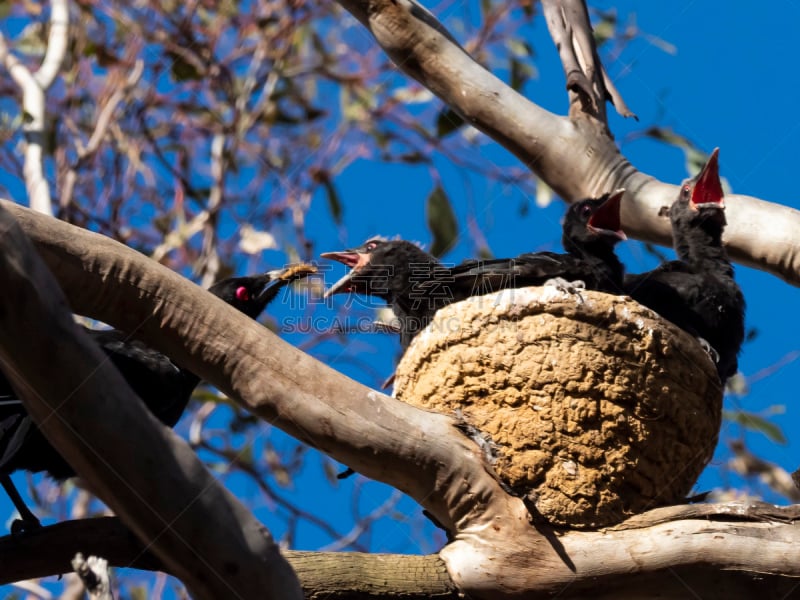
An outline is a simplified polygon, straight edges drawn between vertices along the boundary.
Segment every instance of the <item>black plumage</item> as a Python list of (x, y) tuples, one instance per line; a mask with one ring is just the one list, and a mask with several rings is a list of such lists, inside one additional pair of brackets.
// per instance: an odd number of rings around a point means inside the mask
[(624, 266), (615, 254), (614, 247), (619, 241), (627, 239), (620, 226), (620, 203), (625, 191), (621, 189), (594, 199), (587, 199), (571, 204), (566, 213), (562, 229), (562, 245), (567, 252), (562, 254), (549, 252), (525, 253), (511, 259), (496, 259), (462, 264), (451, 271), (457, 281), (463, 277), (464, 282), (495, 289), (540, 286), (553, 279), (559, 279), (571, 282), (582, 281), (586, 289), (611, 293), (620, 293), (622, 289)]
[(722, 234), (726, 224), (723, 194), (718, 168), (718, 150), (715, 149), (705, 166), (697, 176), (683, 183), (678, 197), (669, 209), (674, 245), (679, 260), (667, 262), (647, 273), (627, 276), (625, 280), (626, 292), (638, 301), (703, 341), (712, 348), (719, 376), (723, 385), (738, 369), (738, 356), (744, 337), (745, 300), (739, 287), (734, 280), (734, 271), (722, 242)]
[(322, 253), (321, 257), (339, 261), (352, 269), (326, 291), (326, 297), (343, 293), (356, 293), (379, 298), (391, 306), (400, 328), (401, 345), (404, 350), (416, 334), (425, 327), (438, 309), (454, 301), (453, 291), (449, 269), (441, 264), (437, 259), (414, 244), (404, 240), (388, 240), (381, 238), (372, 238), (359, 247), (343, 251)]
[(359, 247), (343, 251), (323, 253), (322, 257), (341, 262), (352, 269), (326, 292), (326, 296), (342, 293), (358, 293), (380, 298), (392, 307), (400, 327), (401, 347), (405, 350), (415, 335), (429, 323), (437, 310), (453, 302), (503, 289), (542, 285), (551, 279), (580, 280), (590, 289), (619, 293), (622, 285), (623, 267), (614, 253), (614, 245), (625, 237), (620, 228), (619, 211), (623, 189), (596, 199), (585, 200), (570, 206), (565, 217), (562, 240), (568, 254), (544, 252), (523, 254), (513, 259), (471, 260), (452, 267), (443, 265), (434, 257), (408, 241), (372, 238)]
[[(165, 425), (173, 427), (180, 418), (200, 380), (196, 375), (174, 363), (166, 356), (119, 330), (94, 330), (86, 328), (86, 332), (100, 347), (151, 412)], [(18, 469), (36, 472), (45, 471), (52, 477), (59, 480), (74, 476), (74, 470), (48, 441), (33, 422), (5, 376), (0, 371), (0, 483), (4, 488), (22, 517), (22, 522), (15, 522), (14, 531), (38, 527), (39, 521), (24, 504), (9, 475)], [(208, 290), (255, 320), (287, 283), (314, 272), (315, 268), (308, 265), (297, 265), (283, 270), (272, 271), (261, 275), (226, 279), (215, 284)]]

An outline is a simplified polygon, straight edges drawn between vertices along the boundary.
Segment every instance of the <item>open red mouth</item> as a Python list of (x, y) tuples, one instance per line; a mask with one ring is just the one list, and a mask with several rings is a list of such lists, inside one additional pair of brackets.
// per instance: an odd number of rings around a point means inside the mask
[(341, 293), (348, 293), (356, 291), (355, 287), (352, 282), (352, 277), (361, 269), (370, 263), (370, 255), (366, 253), (361, 253), (350, 250), (336, 252), (327, 252), (320, 255), (323, 258), (337, 261), (351, 268), (351, 270), (335, 283), (325, 292), (324, 297), (327, 298), (333, 295)]
[(621, 201), (625, 191), (624, 189), (618, 189), (612, 193), (609, 197), (591, 216), (587, 224), (590, 230), (603, 235), (614, 237), (621, 241), (628, 239), (621, 228), (621, 219), (620, 215)]
[(690, 205), (693, 210), (699, 210), (705, 207), (711, 207), (721, 209), (725, 209), (724, 199), (724, 195), (719, 175), (719, 168), (718, 159), (719, 149), (715, 148), (696, 180), (690, 199)]

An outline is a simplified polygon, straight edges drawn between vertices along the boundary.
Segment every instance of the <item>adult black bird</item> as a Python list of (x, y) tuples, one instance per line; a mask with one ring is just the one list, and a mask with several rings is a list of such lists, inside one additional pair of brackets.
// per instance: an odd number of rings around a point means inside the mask
[[(85, 330), (99, 345), (133, 390), (160, 421), (171, 428), (177, 423), (200, 380), (196, 375), (174, 363), (166, 356), (119, 330)], [(25, 504), (10, 478), (10, 474), (18, 470), (36, 472), (45, 471), (58, 481), (75, 475), (75, 471), (46, 439), (30, 417), (5, 376), (0, 371), (0, 482), (22, 518), (12, 524), (12, 533), (38, 528), (41, 524)], [(297, 265), (259, 275), (224, 279), (208, 290), (254, 320), (286, 284), (315, 272), (316, 268), (309, 265)]]
[(405, 350), (415, 335), (428, 324), (437, 310), (453, 302), (503, 289), (541, 285), (553, 279), (582, 280), (588, 289), (619, 292), (622, 284), (623, 268), (613, 251), (614, 245), (625, 237), (620, 228), (619, 212), (623, 189), (613, 193), (576, 203), (569, 208), (564, 221), (562, 242), (569, 253), (561, 254), (546, 252), (524, 254), (512, 259), (470, 260), (453, 267), (444, 266), (434, 257), (408, 241), (372, 238), (359, 247), (343, 251), (322, 253), (321, 257), (341, 262), (352, 269), (326, 292), (326, 297), (342, 293), (358, 293), (377, 297), (390, 304), (399, 323), (402, 349)]
[(626, 292), (638, 301), (690, 333), (700, 338), (715, 360), (718, 373), (722, 384), (737, 371), (739, 351), (744, 338), (745, 299), (734, 279), (734, 271), (722, 242), (722, 234), (726, 224), (723, 192), (719, 176), (718, 149), (715, 149), (698, 175), (682, 184), (678, 197), (669, 208), (674, 246), (679, 260), (664, 263), (649, 273), (626, 276), (625, 281)]

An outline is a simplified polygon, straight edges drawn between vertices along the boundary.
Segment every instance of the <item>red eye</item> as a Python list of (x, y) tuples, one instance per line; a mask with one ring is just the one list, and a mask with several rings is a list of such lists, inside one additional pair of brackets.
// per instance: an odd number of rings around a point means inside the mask
[(241, 301), (245, 302), (250, 300), (251, 298), (250, 294), (246, 287), (242, 286), (237, 288), (235, 294), (236, 298)]
[(370, 242), (366, 244), (366, 249), (369, 251), (375, 250), (376, 249), (378, 244), (375, 242)]
[(683, 186), (682, 191), (683, 195), (688, 197), (690, 195), (691, 191), (691, 187), (688, 184)]

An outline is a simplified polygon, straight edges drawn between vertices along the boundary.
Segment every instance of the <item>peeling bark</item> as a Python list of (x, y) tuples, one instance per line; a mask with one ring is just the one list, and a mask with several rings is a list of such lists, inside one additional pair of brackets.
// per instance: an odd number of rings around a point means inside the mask
[[(559, 53), (564, 70), (570, 95), (570, 118), (584, 118), (589, 116), (607, 125), (605, 106), (606, 99), (611, 101), (621, 116), (636, 118), (625, 103), (621, 95), (608, 76), (598, 55), (586, 5), (583, 0), (542, 0), (542, 5), (549, 31)], [(610, 136), (610, 130), (605, 132)]]

